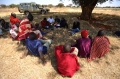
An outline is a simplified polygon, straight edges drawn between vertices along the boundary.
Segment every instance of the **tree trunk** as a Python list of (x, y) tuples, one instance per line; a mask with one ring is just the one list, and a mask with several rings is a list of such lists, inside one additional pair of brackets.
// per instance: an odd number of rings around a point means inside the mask
[(92, 10), (91, 6), (89, 7), (90, 6), (86, 7), (82, 7), (82, 14), (81, 12), (80, 18), (83, 20), (90, 20), (91, 18)]
[(80, 1), (81, 9), (82, 7), (82, 12), (80, 16), (80, 19), (88, 21), (92, 19), (91, 18), (92, 12), (94, 8), (97, 3), (98, 0), (92, 0), (94, 1), (90, 3), (86, 6), (84, 6), (84, 3)]

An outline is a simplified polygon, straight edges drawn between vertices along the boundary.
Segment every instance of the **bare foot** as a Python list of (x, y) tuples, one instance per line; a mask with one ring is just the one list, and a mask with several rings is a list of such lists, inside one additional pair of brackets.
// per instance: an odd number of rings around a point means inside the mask
[(24, 56), (20, 57), (20, 59), (22, 59), (26, 57), (27, 56)]

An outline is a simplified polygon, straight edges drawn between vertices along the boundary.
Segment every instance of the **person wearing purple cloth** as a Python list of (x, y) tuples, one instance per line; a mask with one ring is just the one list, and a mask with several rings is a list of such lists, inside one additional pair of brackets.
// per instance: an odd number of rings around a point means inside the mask
[(85, 58), (89, 56), (91, 47), (92, 40), (88, 37), (88, 30), (82, 30), (81, 33), (82, 38), (80, 38), (77, 40), (75, 45), (71, 45), (74, 47), (77, 47), (79, 51), (78, 54), (78, 56)]

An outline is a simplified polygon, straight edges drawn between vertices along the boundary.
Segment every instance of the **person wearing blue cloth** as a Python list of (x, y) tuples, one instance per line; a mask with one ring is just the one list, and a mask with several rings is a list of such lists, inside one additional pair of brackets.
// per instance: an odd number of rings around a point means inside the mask
[(68, 32), (71, 32), (72, 36), (73, 35), (78, 32), (80, 32), (80, 23), (78, 19), (79, 18), (75, 18), (75, 20), (74, 20), (72, 29), (69, 30), (72, 30)]
[(45, 53), (46, 55), (48, 48), (49, 50), (49, 45), (50, 45), (52, 40), (51, 39), (49, 40), (41, 40), (37, 39), (37, 37), (35, 33), (32, 33), (28, 36), (30, 37), (25, 40), (26, 48), (26, 49), (22, 57), (20, 57), (21, 59), (25, 58), (28, 54), (29, 52), (36, 56), (40, 57), (41, 61), (42, 59), (42, 64), (45, 65), (46, 63), (44, 56)]

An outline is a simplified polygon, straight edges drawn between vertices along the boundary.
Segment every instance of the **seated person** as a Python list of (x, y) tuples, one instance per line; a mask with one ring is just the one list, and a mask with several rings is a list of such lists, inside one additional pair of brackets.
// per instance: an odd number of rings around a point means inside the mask
[(41, 22), (42, 29), (43, 28), (48, 29), (50, 27), (50, 23), (48, 22), (46, 18), (44, 18)]
[(17, 40), (18, 36), (18, 31), (19, 23), (15, 23), (17, 24), (12, 25), (10, 29), (10, 37), (12, 37), (12, 39)]
[(11, 13), (10, 20), (11, 25), (13, 25), (17, 23), (18, 23), (22, 22), (17, 18), (15, 13)]
[(51, 45), (51, 40), (46, 40), (46, 42), (44, 41), (38, 40), (36, 34), (34, 33), (32, 33), (28, 36), (30, 37), (26, 39), (25, 42), (26, 46), (26, 50), (21, 58), (21, 59), (27, 56), (29, 52), (36, 56), (39, 56), (42, 61), (42, 64), (45, 65), (46, 63), (46, 61), (44, 57), (44, 54), (46, 54), (49, 48), (50, 43)]
[(54, 26), (57, 28), (61, 27), (60, 26), (60, 20), (57, 15), (56, 17), (55, 15), (55, 21)]
[(0, 24), (2, 28), (0, 28), (4, 31), (5, 30), (9, 30), (10, 26), (9, 22), (5, 22), (5, 20), (4, 19), (0, 19)]
[(65, 19), (62, 17), (60, 23), (60, 27), (67, 28), (68, 28), (68, 25)]
[(77, 59), (78, 49), (74, 47), (70, 47), (72, 46), (69, 44), (65, 44), (67, 45), (62, 46), (64, 45), (56, 46), (55, 49), (55, 54), (57, 61), (57, 68), (59, 73), (63, 76), (72, 77), (77, 70), (79, 70), (80, 66)]
[(31, 22), (32, 22), (34, 18), (32, 14), (30, 13), (29, 13), (26, 18), (25, 18), (20, 22), (18, 36), (18, 40), (21, 41), (26, 39), (27, 38), (28, 38), (30, 32), (31, 34), (32, 30), (32, 26)]
[(0, 36), (3, 35), (2, 26), (0, 23)]
[(115, 35), (119, 37), (120, 37), (120, 31), (115, 31), (114, 34)]
[(71, 32), (72, 30), (72, 35), (80, 31), (80, 23), (78, 19), (76, 17), (74, 23), (73, 21), (73, 26)]
[(103, 56), (108, 52), (110, 51), (110, 46), (109, 48), (110, 43), (108, 38), (104, 36), (104, 32), (105, 31), (101, 30), (100, 31), (99, 30), (97, 35), (93, 40), (92, 47), (91, 48), (90, 55), (88, 59), (88, 61), (91, 61), (97, 58), (99, 58)]
[(82, 30), (81, 35), (82, 38), (80, 38), (77, 40), (75, 45), (73, 45), (73, 47), (77, 47), (79, 51), (78, 54), (78, 56), (85, 57), (85, 58), (89, 56), (91, 47), (92, 40), (88, 37), (88, 30)]
[(53, 25), (55, 21), (53, 17), (51, 16), (46, 20), (51, 24), (49, 25)]

